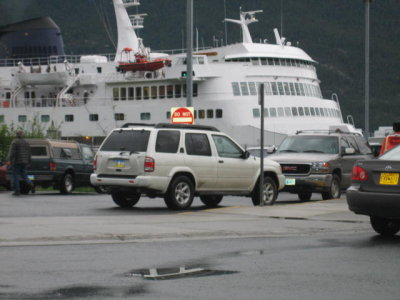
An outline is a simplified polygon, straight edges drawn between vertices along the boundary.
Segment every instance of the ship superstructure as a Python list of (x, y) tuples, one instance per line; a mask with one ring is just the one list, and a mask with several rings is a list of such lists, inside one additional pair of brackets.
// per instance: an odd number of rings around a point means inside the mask
[[(113, 0), (117, 19), (118, 35), (118, 45), (115, 55), (101, 55), (67, 56), (62, 53), (55, 55), (51, 52), (41, 58), (30, 55), (16, 57), (11, 48), (0, 59), (0, 123), (15, 127), (24, 126), (32, 119), (39, 121), (45, 129), (58, 130), (63, 137), (73, 138), (85, 136), (95, 137), (95, 141), (99, 140), (111, 130), (126, 123), (146, 123), (169, 122), (171, 107), (186, 106), (186, 54), (152, 53), (135, 34), (134, 29), (142, 27), (144, 15), (128, 15), (129, 7), (140, 5), (138, 0)], [(265, 83), (265, 136), (267, 144), (279, 144), (283, 137), (298, 130), (315, 129), (327, 129), (332, 125), (344, 124), (338, 101), (323, 98), (316, 70), (317, 63), (301, 49), (290, 44), (275, 29), (276, 44), (252, 42), (248, 25), (257, 21), (255, 14), (261, 11), (240, 12), (240, 20), (225, 20), (241, 25), (243, 41), (239, 43), (198, 51), (193, 54), (193, 104), (195, 111), (196, 124), (212, 125), (228, 133), (245, 145), (258, 145), (260, 133), (259, 83)], [(127, 51), (154, 61), (160, 60), (168, 62), (157, 69), (124, 71), (119, 67), (122, 63), (135, 63), (135, 55), (130, 58), (126, 57)], [(2, 36), (0, 27), (0, 49), (2, 44)], [(32, 47), (30, 54), (35, 54)], [(18, 25), (13, 28), (18, 31)]]

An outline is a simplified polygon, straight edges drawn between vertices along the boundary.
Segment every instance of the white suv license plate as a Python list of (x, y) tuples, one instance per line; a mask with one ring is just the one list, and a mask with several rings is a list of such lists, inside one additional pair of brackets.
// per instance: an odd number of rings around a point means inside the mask
[(294, 178), (286, 178), (285, 181), (285, 185), (295, 185), (296, 183), (296, 179)]
[(113, 167), (116, 168), (121, 169), (126, 167), (125, 161), (123, 160), (113, 160)]

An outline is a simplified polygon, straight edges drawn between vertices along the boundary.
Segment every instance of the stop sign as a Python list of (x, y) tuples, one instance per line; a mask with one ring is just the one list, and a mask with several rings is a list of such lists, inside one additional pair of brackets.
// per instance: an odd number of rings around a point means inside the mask
[(193, 107), (180, 107), (176, 108), (172, 108), (171, 111), (171, 123), (174, 124), (194, 124), (194, 118)]

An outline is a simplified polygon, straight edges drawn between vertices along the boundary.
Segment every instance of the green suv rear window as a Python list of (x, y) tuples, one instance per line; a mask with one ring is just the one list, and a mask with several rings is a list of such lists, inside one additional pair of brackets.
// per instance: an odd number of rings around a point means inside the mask
[(140, 152), (146, 152), (149, 138), (150, 134), (150, 131), (142, 130), (120, 130), (118, 131), (113, 131), (109, 137), (105, 141), (100, 150), (101, 151), (119, 151)]

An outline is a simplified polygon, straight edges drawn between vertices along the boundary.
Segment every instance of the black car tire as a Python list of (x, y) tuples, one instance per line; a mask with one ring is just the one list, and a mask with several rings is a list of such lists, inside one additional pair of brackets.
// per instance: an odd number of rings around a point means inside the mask
[(218, 207), (219, 203), (222, 201), (223, 197), (222, 195), (201, 195), (200, 198), (201, 202), (207, 206), (208, 207)]
[(136, 193), (118, 192), (112, 192), (111, 195), (113, 200), (116, 204), (122, 208), (131, 208), (138, 203), (139, 200), (142, 194)]
[[(264, 205), (273, 205), (277, 199), (278, 193), (275, 181), (270, 177), (266, 176), (265, 178), (264, 176), (264, 182), (263, 186), (264, 194), (263, 200)], [(258, 182), (254, 188), (252, 195), (252, 201), (254, 206), (260, 205), (260, 191), (259, 184)]]
[(175, 210), (182, 210), (186, 209), (190, 207), (193, 201), (194, 195), (194, 187), (192, 181), (186, 176), (179, 176), (174, 178), (164, 198), (164, 200), (168, 208)]
[(340, 178), (337, 174), (333, 174), (331, 185), (329, 189), (329, 191), (325, 192), (322, 193), (322, 196), (323, 200), (334, 199), (340, 198), (341, 194), (341, 182)]
[(71, 194), (74, 189), (74, 176), (70, 173), (66, 173), (63, 177), (60, 184), (60, 192), (63, 194)]
[(29, 193), (31, 189), (31, 188), (25, 181), (21, 181), (20, 184), (20, 193), (25, 195), (29, 194)]
[(312, 192), (308, 191), (298, 192), (298, 197), (300, 201), (308, 201), (310, 200), (312, 196)]
[(378, 217), (370, 216), (370, 222), (372, 226), (373, 229), (378, 233), (384, 236), (392, 236), (396, 234), (400, 229), (400, 221), (398, 220), (394, 220), (383, 218)]

